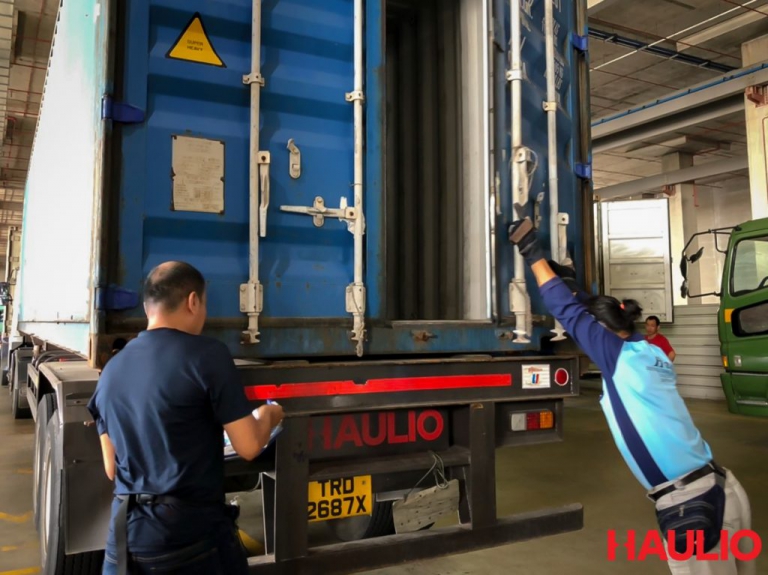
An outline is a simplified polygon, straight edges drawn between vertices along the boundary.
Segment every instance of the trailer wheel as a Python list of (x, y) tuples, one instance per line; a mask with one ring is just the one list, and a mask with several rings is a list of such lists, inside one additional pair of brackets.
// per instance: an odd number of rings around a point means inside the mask
[(392, 506), (392, 501), (375, 501), (371, 516), (360, 516), (328, 521), (327, 524), (336, 537), (346, 542), (395, 534)]
[(20, 406), (21, 399), (20, 385), (19, 387), (18, 382), (14, 382), (12, 377), (10, 378), (11, 392), (11, 405), (13, 418), (17, 420), (22, 419), (27, 419), (31, 418), (31, 411), (29, 407), (24, 408)]
[(56, 410), (52, 415), (46, 429), (47, 437), (44, 451), (40, 490), (40, 542), (42, 575), (99, 575), (102, 569), (104, 556), (104, 551), (84, 553), (66, 556), (64, 552), (64, 518), (61, 513), (62, 507), (62, 487), (63, 467), (59, 433), (59, 414)]
[(36, 530), (40, 530), (40, 505), (42, 477), (47, 441), (47, 429), (48, 423), (51, 417), (56, 410), (56, 396), (52, 393), (48, 393), (41, 399), (38, 409), (35, 430), (35, 435), (33, 469), (33, 503), (34, 523)]

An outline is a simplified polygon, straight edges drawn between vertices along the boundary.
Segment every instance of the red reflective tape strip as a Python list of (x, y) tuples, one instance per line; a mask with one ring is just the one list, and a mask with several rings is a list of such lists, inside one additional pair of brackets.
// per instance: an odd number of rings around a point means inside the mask
[(275, 385), (246, 386), (245, 391), (249, 400), (258, 400), (305, 397), (348, 395), (378, 393), (460, 389), (512, 386), (512, 376), (508, 374), (492, 374), (490, 375), (462, 375), (456, 376), (379, 379), (370, 380), (363, 384), (357, 384), (351, 380), (309, 383), (303, 383)]

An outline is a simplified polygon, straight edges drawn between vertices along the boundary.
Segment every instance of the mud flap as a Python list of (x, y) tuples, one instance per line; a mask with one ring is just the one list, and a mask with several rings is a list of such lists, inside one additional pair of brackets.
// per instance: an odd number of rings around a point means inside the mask
[(441, 486), (437, 486), (420, 491), (407, 497), (403, 500), (397, 501), (393, 504), (393, 515), (396, 533), (405, 533), (418, 531), (444, 517), (454, 514), (458, 517), (460, 493), (458, 480), (454, 479)]

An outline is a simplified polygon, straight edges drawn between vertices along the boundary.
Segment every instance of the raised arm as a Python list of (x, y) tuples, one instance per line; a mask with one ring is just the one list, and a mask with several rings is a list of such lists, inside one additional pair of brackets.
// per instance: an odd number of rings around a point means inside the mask
[(568, 286), (548, 264), (529, 219), (513, 223), (509, 231), (510, 241), (517, 246), (533, 273), (541, 292), (544, 303), (551, 314), (560, 322), (571, 337), (605, 374), (612, 374), (623, 344), (622, 338), (605, 328), (588, 312), (587, 307), (572, 293), (578, 289), (573, 278), (567, 278)]

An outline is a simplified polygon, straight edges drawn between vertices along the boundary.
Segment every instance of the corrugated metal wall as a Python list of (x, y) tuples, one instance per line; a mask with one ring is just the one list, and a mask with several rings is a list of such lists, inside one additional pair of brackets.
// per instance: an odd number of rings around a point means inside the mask
[(674, 306), (674, 324), (662, 324), (662, 333), (669, 339), (677, 354), (674, 365), (678, 376), (678, 386), (682, 397), (710, 399), (724, 399), (720, 378), (723, 370), (717, 328), (717, 317), (718, 305), (699, 305)]
[[(694, 305), (674, 306), (674, 324), (662, 324), (661, 331), (670, 341), (677, 354), (674, 364), (678, 379), (678, 388), (682, 397), (719, 400), (725, 399), (719, 376), (723, 372), (717, 328), (717, 317), (718, 305)], [(582, 382), (582, 387), (597, 388), (601, 386), (600, 380), (588, 379)], [(599, 373), (597, 366), (590, 362), (588, 372), (593, 375)], [(637, 330), (644, 334), (644, 324), (638, 323)]]

